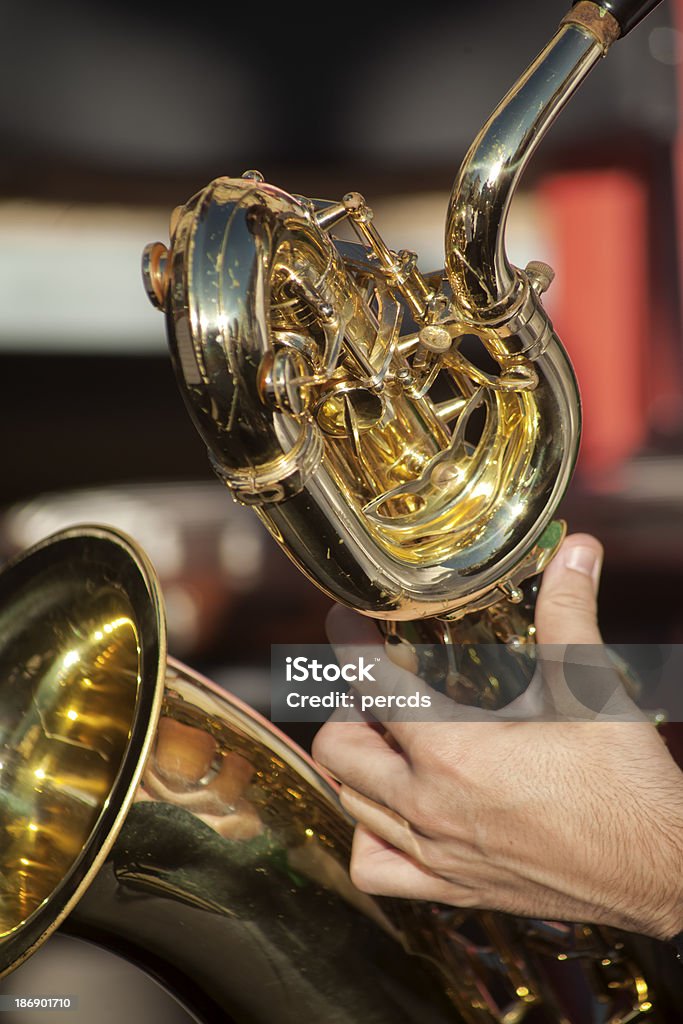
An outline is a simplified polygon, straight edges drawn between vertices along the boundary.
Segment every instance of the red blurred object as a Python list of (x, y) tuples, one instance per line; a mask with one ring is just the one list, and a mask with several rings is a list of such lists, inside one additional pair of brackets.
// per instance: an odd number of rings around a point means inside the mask
[(542, 212), (553, 233), (556, 277), (552, 287), (551, 308), (554, 323), (575, 367), (583, 400), (584, 428), (578, 468), (583, 477), (596, 486), (644, 444), (647, 432), (647, 397), (644, 384), (648, 335), (649, 290), (648, 237), (648, 185), (631, 171), (611, 167), (551, 175), (540, 184), (538, 194)]

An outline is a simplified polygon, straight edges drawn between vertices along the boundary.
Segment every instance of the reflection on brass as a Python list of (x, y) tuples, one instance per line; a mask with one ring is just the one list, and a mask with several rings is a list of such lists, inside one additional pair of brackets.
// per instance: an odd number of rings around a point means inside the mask
[(38, 544), (27, 557), (20, 557), (0, 574), (0, 671), (2, 702), (0, 729), (0, 964), (3, 971), (18, 964), (30, 949), (57, 926), (88, 885), (107, 851), (133, 796), (151, 738), (148, 719), (159, 707), (158, 665), (163, 646), (158, 595), (143, 553), (133, 551), (124, 539), (94, 527), (88, 531), (66, 531), (50, 543)]
[(162, 243), (153, 243), (146, 247), (143, 256), (143, 270), (148, 296), (153, 305), (160, 309), (164, 307), (168, 285), (168, 251)]
[(8, 936), (28, 919), (74, 865), (118, 774), (136, 700), (138, 681), (137, 632), (127, 597), (104, 583), (88, 597), (87, 610), (79, 602), (80, 595), (46, 575), (44, 583), (62, 590), (59, 616), (45, 617), (42, 607), (27, 605), (26, 595), (19, 593), (17, 604), (0, 617), (0, 631), (3, 641), (0, 665), (6, 695), (3, 706), (0, 778), (4, 797), (0, 803), (0, 828), (3, 839), (0, 848), (0, 939)]

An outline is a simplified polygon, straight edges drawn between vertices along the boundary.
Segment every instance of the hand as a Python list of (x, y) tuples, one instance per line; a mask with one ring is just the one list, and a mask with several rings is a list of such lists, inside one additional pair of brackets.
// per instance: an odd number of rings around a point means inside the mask
[[(666, 939), (683, 929), (683, 777), (656, 730), (638, 714), (624, 714), (631, 705), (615, 673), (610, 698), (616, 712), (588, 721), (529, 720), (528, 708), (571, 703), (573, 696), (554, 679), (552, 664), (544, 669), (543, 697), (522, 695), (517, 721), (507, 712), (476, 712), (453, 705), (453, 720), (429, 722), (389, 720), (381, 730), (369, 722), (326, 722), (315, 738), (312, 755), (341, 783), (340, 801), (357, 822), (350, 870), (355, 885), (368, 893), (431, 900), (465, 908), (493, 909), (536, 918), (600, 923)], [(596, 618), (596, 597), (602, 554), (599, 543), (588, 535), (568, 537), (544, 574), (535, 617), (539, 644), (602, 645)], [(332, 644), (382, 645), (376, 627), (366, 618), (336, 607), (327, 622)], [(415, 686), (426, 685), (410, 676)]]

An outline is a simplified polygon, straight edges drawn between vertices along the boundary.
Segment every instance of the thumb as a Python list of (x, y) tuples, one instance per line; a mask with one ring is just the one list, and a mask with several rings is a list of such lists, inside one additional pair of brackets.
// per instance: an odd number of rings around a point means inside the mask
[(538, 644), (601, 644), (602, 640), (597, 621), (597, 595), (603, 556), (602, 545), (593, 537), (586, 534), (576, 534), (566, 538), (544, 573), (536, 607), (535, 618)]

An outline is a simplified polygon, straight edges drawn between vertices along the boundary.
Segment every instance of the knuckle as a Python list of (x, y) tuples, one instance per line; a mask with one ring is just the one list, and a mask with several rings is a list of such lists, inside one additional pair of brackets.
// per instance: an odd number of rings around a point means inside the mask
[(311, 750), (313, 758), (320, 763), (325, 763), (327, 747), (325, 727), (324, 727), (318, 731), (313, 740)]
[(589, 602), (584, 595), (572, 590), (561, 590), (555, 592), (549, 605), (545, 612), (560, 614), (569, 612), (575, 614), (580, 614), (585, 618), (591, 621), (596, 621), (596, 610), (593, 602)]
[(418, 772), (422, 771), (426, 773), (439, 773), (443, 770), (447, 770), (449, 764), (453, 761), (457, 761), (459, 753), (459, 744), (454, 743), (452, 737), (447, 732), (444, 736), (439, 730), (420, 727), (411, 745), (410, 752), (411, 763)]
[(401, 810), (402, 817), (421, 834), (424, 835), (429, 831), (433, 818), (431, 803), (427, 794), (423, 792), (418, 794), (416, 791), (409, 791), (403, 798)]
[(312, 757), (320, 764), (328, 768), (334, 765), (336, 744), (335, 729), (334, 725), (326, 724), (318, 731), (313, 740), (311, 749)]
[(421, 861), (424, 866), (433, 873), (441, 878), (445, 878), (448, 872), (450, 859), (447, 852), (441, 844), (434, 842), (421, 844)]

